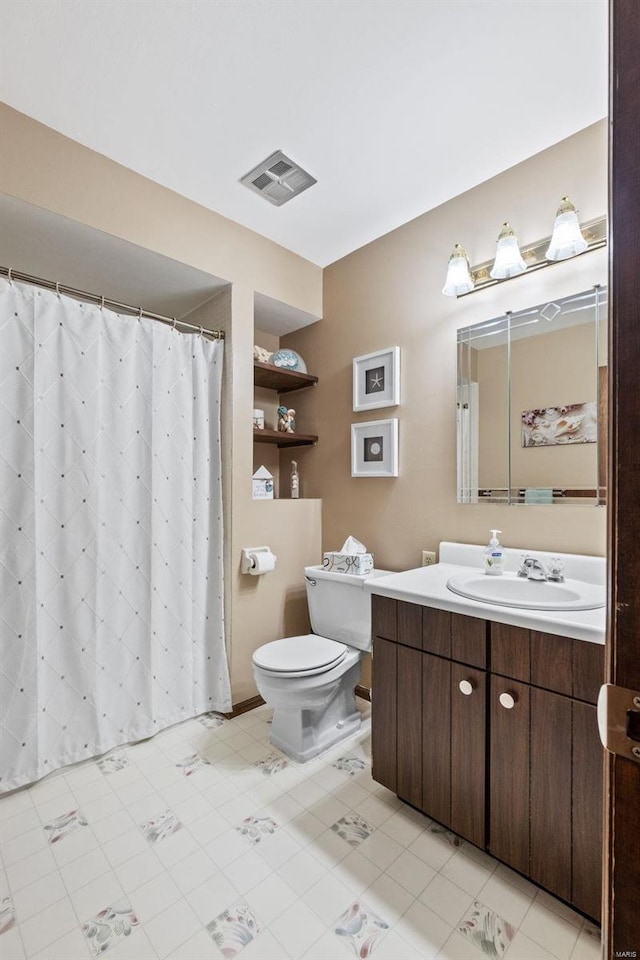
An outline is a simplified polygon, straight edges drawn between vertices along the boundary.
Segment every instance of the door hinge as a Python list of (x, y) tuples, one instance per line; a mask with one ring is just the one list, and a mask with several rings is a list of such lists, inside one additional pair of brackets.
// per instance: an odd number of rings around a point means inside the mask
[(640, 762), (640, 691), (623, 688), (612, 684), (606, 684), (601, 687), (598, 698), (597, 711), (599, 733), (602, 744), (611, 753)]

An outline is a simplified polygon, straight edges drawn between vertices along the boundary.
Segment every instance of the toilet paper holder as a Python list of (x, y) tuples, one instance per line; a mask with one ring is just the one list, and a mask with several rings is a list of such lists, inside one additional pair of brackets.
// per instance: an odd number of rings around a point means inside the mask
[(255, 569), (256, 562), (255, 557), (260, 554), (272, 555), (275, 563), (277, 559), (268, 546), (257, 546), (259, 547), (243, 548), (241, 552), (241, 573), (246, 574), (251, 574)]

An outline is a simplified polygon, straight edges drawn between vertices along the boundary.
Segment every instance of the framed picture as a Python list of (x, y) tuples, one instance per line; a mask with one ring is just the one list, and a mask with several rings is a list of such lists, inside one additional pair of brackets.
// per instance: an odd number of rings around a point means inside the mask
[(398, 418), (356, 423), (351, 426), (352, 477), (398, 477)]
[(353, 411), (362, 411), (396, 405), (400, 403), (400, 347), (395, 347), (354, 358), (353, 363)]

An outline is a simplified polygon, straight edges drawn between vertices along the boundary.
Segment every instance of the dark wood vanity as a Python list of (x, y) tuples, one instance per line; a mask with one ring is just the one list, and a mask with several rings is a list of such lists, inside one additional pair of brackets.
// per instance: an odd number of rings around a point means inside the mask
[(604, 646), (449, 612), (409, 602), (373, 595), (372, 751), (373, 777), (401, 798), (591, 917), (600, 918), (602, 837), (602, 749), (598, 735), (595, 703), (604, 672)]

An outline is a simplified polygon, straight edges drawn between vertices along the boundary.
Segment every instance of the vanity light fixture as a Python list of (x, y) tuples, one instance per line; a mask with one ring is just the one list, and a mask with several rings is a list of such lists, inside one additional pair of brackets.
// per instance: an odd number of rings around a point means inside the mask
[(448, 263), (447, 275), (443, 289), (443, 294), (449, 296), (459, 296), (472, 291), (474, 287), (474, 281), (472, 277), (468, 257), (463, 247), (459, 244), (455, 244)]
[(516, 236), (509, 223), (505, 221), (498, 237), (495, 261), (490, 273), (492, 279), (507, 279), (525, 272), (527, 266), (522, 257)]
[(466, 252), (460, 244), (456, 244), (450, 258), (443, 294), (458, 297), (473, 293), (524, 273), (530, 273), (557, 262), (606, 246), (607, 240), (607, 221), (605, 215), (580, 224), (575, 207), (568, 197), (563, 197), (557, 212), (552, 236), (526, 246), (520, 250), (513, 229), (505, 222), (498, 238), (495, 260), (481, 263), (470, 267)]
[(556, 214), (551, 240), (545, 255), (547, 260), (557, 261), (567, 259), (580, 254), (587, 249), (588, 243), (581, 231), (575, 207), (567, 196), (562, 199)]

